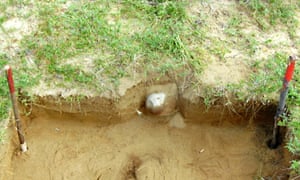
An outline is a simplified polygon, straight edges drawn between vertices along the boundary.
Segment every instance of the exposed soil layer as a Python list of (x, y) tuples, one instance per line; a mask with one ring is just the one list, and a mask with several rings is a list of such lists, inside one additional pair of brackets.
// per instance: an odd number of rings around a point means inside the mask
[[(12, 142), (5, 151), (1, 170), (0, 179), (16, 180), (31, 179), (117, 179), (226, 179), (252, 179), (258, 177), (281, 178), (285, 179), (289, 176), (287, 170), (288, 154), (282, 145), (272, 151), (266, 144), (272, 133), (272, 121), (276, 106), (258, 106), (253, 103), (251, 107), (238, 108), (216, 101), (211, 108), (207, 109), (200, 97), (196, 98), (188, 90), (183, 93), (178, 93), (178, 86), (173, 83), (166, 82), (156, 85), (134, 85), (128, 89), (118, 98), (98, 97), (66, 100), (49, 96), (37, 98), (32, 108), (21, 107), (32, 113), (21, 118), (23, 122), (25, 135), (29, 150), (21, 154), (13, 123), (11, 123)], [(163, 112), (158, 117), (147, 113), (144, 108), (145, 98), (148, 94), (155, 92), (163, 92), (167, 95)]]
[(97, 120), (97, 114), (65, 113), (39, 108), (35, 108), (30, 118), (26, 118), (25, 129), (29, 151), (22, 154), (18, 153), (17, 137), (14, 139), (12, 145), (15, 149), (13, 154), (11, 167), (7, 171), (5, 179), (91, 179), (166, 179), (252, 179), (256, 177), (287, 177), (284, 150), (281, 146), (275, 150), (271, 150), (266, 146), (266, 142), (270, 135), (272, 127), (272, 113), (274, 109), (269, 107), (258, 113), (253, 125), (249, 126), (248, 121), (230, 121), (236, 118), (228, 113), (223, 114), (222, 124), (218, 123), (221, 117), (217, 117), (213, 107), (211, 111), (203, 112), (206, 116), (193, 117), (193, 119), (183, 118), (179, 112), (166, 116), (157, 117), (144, 115), (140, 116), (135, 116), (125, 121), (117, 123), (105, 124)]

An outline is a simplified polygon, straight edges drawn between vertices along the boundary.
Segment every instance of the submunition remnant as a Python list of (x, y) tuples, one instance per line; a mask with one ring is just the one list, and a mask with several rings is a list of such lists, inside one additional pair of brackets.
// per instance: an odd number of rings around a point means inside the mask
[(148, 111), (153, 114), (157, 115), (163, 112), (164, 108), (164, 106), (166, 95), (163, 93), (154, 93), (149, 95), (148, 94), (146, 101), (146, 107), (147, 111)]

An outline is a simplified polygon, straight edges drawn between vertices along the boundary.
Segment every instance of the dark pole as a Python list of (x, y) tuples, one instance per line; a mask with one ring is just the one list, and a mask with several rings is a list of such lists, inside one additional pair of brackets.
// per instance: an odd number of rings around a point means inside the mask
[(17, 101), (15, 91), (13, 77), (12, 71), (11, 67), (7, 65), (5, 68), (7, 79), (8, 84), (11, 98), (14, 113), (16, 128), (22, 152), (26, 152), (27, 151), (27, 147), (24, 136), (22, 131), (22, 127), (19, 114), (17, 105)]
[(289, 82), (291, 81), (294, 71), (296, 59), (296, 57), (290, 56), (289, 59), (289, 63), (286, 70), (285, 76), (283, 80), (283, 86), (280, 93), (279, 103), (277, 109), (276, 113), (274, 117), (274, 124), (272, 137), (270, 145), (271, 148), (276, 148), (276, 147), (278, 144), (278, 138), (277, 140), (278, 132), (278, 121), (280, 120), (281, 116), (284, 112), (284, 108), (286, 103), (287, 93), (288, 95)]

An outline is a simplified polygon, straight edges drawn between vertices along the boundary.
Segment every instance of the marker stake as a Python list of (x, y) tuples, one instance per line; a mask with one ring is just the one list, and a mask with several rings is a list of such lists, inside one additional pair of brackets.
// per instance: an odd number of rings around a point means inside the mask
[(9, 88), (10, 94), (11, 99), (14, 113), (16, 128), (20, 144), (20, 148), (22, 152), (26, 152), (27, 150), (27, 144), (26, 144), (24, 136), (22, 131), (22, 127), (18, 110), (17, 104), (17, 100), (15, 92), (13, 77), (13, 75), (11, 67), (7, 65), (5, 68), (7, 79), (8, 84)]
[(286, 103), (287, 93), (288, 95), (289, 84), (292, 79), (294, 71), (296, 59), (296, 57), (290, 56), (289, 59), (289, 63), (286, 69), (286, 70), (283, 82), (283, 86), (280, 94), (279, 101), (279, 102), (276, 113), (274, 117), (274, 125), (273, 129), (272, 138), (270, 142), (269, 147), (274, 149), (275, 148), (277, 147), (279, 143), (278, 140), (278, 132), (279, 134), (278, 124), (279, 120), (280, 122), (281, 116), (284, 112), (284, 110)]

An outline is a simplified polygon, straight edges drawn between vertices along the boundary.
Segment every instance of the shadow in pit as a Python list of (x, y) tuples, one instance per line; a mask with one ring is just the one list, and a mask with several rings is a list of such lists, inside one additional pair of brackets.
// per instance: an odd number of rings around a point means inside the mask
[(287, 128), (283, 126), (277, 126), (276, 131), (276, 140), (272, 142), (273, 137), (274, 121), (274, 114), (275, 116), (277, 106), (273, 105), (269, 105), (271, 106), (266, 106), (261, 109), (255, 116), (254, 121), (255, 126), (259, 128), (263, 134), (260, 134), (267, 138), (264, 141), (268, 148), (272, 149), (276, 149), (282, 145), (284, 145), (285, 140), (287, 132)]
[(276, 143), (275, 145), (271, 146), (272, 136), (273, 138), (274, 114), (275, 116), (277, 106), (273, 105), (269, 105), (271, 106), (266, 106), (261, 109), (256, 115), (254, 120), (254, 124), (256, 128), (256, 134), (258, 143), (262, 146), (267, 148), (269, 153), (274, 156), (269, 159), (270, 163), (275, 165), (276, 167), (271, 175), (262, 178), (267, 180), (278, 179), (285, 180), (289, 179), (290, 175), (289, 168), (286, 168), (290, 165), (289, 163), (292, 158), (291, 153), (284, 147), (287, 141), (288, 133), (288, 128), (283, 126), (278, 126), (277, 130)]

